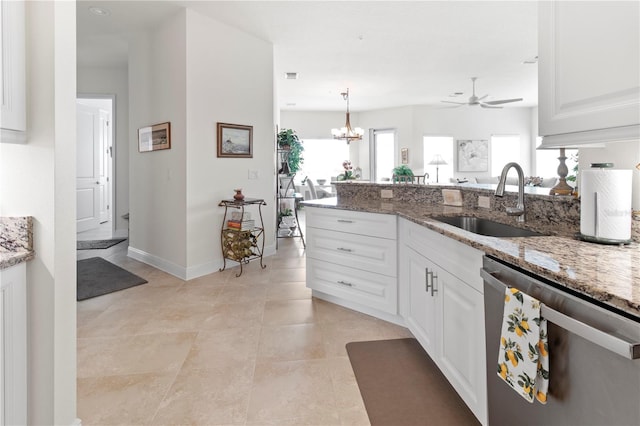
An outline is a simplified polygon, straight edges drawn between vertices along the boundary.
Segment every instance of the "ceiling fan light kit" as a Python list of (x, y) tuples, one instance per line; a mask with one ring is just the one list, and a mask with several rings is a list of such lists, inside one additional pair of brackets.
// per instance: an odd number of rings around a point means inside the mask
[(473, 87), (472, 95), (467, 102), (462, 102), (448, 101), (444, 100), (440, 102), (447, 103), (452, 103), (461, 106), (465, 105), (472, 106), (479, 106), (483, 108), (487, 108), (498, 109), (503, 107), (497, 105), (509, 103), (522, 101), (522, 98), (518, 98), (498, 100), (490, 101), (482, 101), (489, 96), (485, 95), (481, 97), (478, 97), (475, 92), (475, 82), (478, 77), (472, 77), (472, 89)]

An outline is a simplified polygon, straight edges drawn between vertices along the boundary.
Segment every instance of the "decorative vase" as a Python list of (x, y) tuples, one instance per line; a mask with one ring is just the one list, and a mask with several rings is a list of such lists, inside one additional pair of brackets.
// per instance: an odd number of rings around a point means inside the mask
[(235, 189), (233, 190), (237, 192), (236, 193), (233, 197), (235, 201), (243, 201), (245, 197), (242, 193), (242, 189)]

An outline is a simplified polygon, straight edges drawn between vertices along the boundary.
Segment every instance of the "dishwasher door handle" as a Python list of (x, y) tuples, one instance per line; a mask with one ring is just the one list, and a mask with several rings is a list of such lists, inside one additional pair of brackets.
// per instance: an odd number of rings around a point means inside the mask
[[(624, 357), (628, 359), (640, 359), (640, 342), (630, 342), (591, 326), (568, 316), (541, 303), (541, 316), (551, 322), (593, 343)], [(494, 276), (496, 273), (481, 269), (480, 274), (484, 281), (504, 294), (508, 285), (504, 283)]]

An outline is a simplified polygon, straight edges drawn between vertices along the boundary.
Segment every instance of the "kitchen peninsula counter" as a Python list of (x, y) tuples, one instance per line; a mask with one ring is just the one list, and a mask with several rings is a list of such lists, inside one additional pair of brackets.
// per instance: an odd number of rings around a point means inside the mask
[(35, 255), (33, 248), (33, 223), (31, 217), (0, 217), (0, 270), (14, 266), (32, 259)]
[[(560, 226), (531, 228), (530, 223), (516, 224), (514, 219), (500, 211), (448, 206), (437, 204), (387, 200), (373, 200), (328, 198), (303, 202), (303, 206), (331, 208), (376, 213), (394, 214), (461, 242), (511, 264), (548, 279), (576, 292), (626, 313), (640, 321), (640, 244), (636, 242), (624, 246), (595, 244), (578, 240), (569, 232), (563, 232)], [(434, 216), (457, 216), (462, 215), (480, 217), (531, 229), (551, 236), (502, 238), (479, 235), (433, 219)]]

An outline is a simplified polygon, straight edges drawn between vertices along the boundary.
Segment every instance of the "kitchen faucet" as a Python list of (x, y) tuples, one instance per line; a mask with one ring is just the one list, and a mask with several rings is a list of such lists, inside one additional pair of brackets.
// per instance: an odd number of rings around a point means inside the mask
[(498, 185), (495, 192), (495, 196), (503, 197), (505, 189), (506, 177), (511, 167), (515, 168), (518, 174), (518, 198), (516, 207), (506, 207), (506, 213), (510, 216), (517, 216), (517, 222), (525, 222), (524, 192), (524, 173), (520, 165), (514, 162), (510, 162), (504, 166), (500, 178)]

